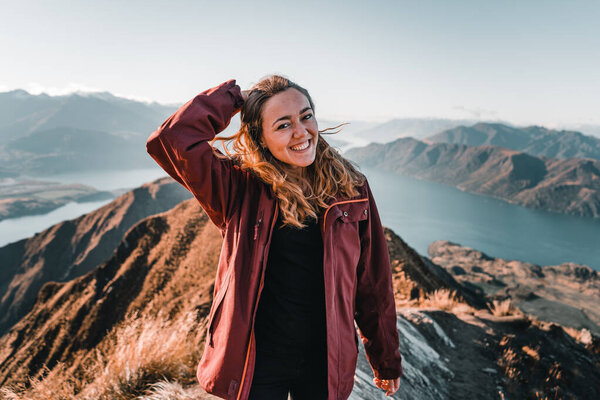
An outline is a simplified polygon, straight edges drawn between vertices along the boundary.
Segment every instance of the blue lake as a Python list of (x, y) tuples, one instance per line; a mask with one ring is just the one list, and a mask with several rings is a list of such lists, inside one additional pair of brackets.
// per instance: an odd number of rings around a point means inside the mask
[[(73, 219), (99, 208), (113, 200), (109, 199), (103, 201), (87, 202), (70, 202), (46, 214), (22, 217), (0, 221), (0, 246), (32, 236), (62, 221)], [(112, 190), (124, 188), (132, 189), (159, 178), (165, 175), (164, 171), (158, 168), (111, 172), (81, 172), (57, 175), (48, 178), (28, 177), (33, 179), (64, 183), (78, 183), (88, 185), (100, 190)]]
[(430, 243), (436, 240), (447, 240), (482, 251), (489, 256), (526, 261), (541, 265), (555, 265), (564, 262), (572, 262), (588, 265), (600, 271), (600, 219), (577, 217), (530, 209), (485, 196), (463, 192), (457, 188), (367, 168), (362, 168), (370, 183), (383, 224), (392, 230), (422, 255), (428, 255), (427, 249)]

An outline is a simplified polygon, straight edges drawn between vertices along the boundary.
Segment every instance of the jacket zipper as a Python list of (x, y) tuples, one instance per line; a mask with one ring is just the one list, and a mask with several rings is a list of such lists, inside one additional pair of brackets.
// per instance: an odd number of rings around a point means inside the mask
[[(264, 276), (265, 274), (264, 265), (266, 261), (266, 257), (263, 250), (263, 265), (258, 293), (254, 307), (251, 333), (248, 345), (244, 367), (239, 390), (236, 400), (239, 400), (243, 391), (245, 382), (251, 347), (254, 339), (254, 320), (258, 303), (264, 282)], [(325, 212), (323, 220), (323, 242), (325, 238), (325, 230), (327, 213), (333, 206), (341, 204), (366, 201), (369, 199), (364, 197), (363, 199), (359, 199), (336, 202), (328, 206)], [(277, 219), (278, 211), (278, 206), (277, 206), (274, 214), (270, 232), (269, 241), (270, 241), (275, 223)], [(254, 240), (256, 240), (258, 235), (258, 228), (262, 220), (262, 210), (259, 219), (256, 225), (255, 225)], [(338, 367), (338, 386), (340, 381), (339, 372), (339, 364)], [(340, 358), (338, 354), (338, 360)]]
[(263, 211), (261, 210), (258, 221), (257, 222), (254, 227), (254, 235), (253, 239), (256, 241), (258, 236), (259, 228), (262, 221), (262, 219)]
[[(263, 262), (261, 274), (261, 279), (259, 287), (256, 301), (254, 305), (252, 323), (251, 333), (249, 341), (248, 346), (245, 363), (240, 386), (238, 394), (236, 399), (239, 400), (243, 391), (246, 378), (246, 374), (247, 370), (250, 352), (253, 340), (254, 340), (254, 321), (258, 303), (264, 282), (265, 269), (266, 257), (265, 252), (267, 247), (265, 244), (265, 248), (263, 251)], [(270, 232), (269, 241), (270, 242), (274, 226), (277, 219), (278, 211), (278, 207), (277, 205), (274, 214)], [(262, 209), (261, 212), (258, 223), (255, 226), (255, 241), (257, 237), (258, 226), (262, 220)]]
[[(324, 213), (323, 222), (322, 236), (323, 242), (323, 247), (325, 250), (325, 235), (326, 221), (327, 215), (330, 209), (334, 206), (342, 204), (358, 202), (366, 201), (369, 199), (365, 198), (362, 199), (358, 199), (342, 201), (336, 202), (328, 206)], [(337, 378), (338, 386), (336, 389), (336, 394), (335, 399), (339, 398), (339, 393), (340, 371), (340, 364), (339, 366), (340, 355), (339, 344), (338, 347), (338, 369), (337, 367), (338, 375), (338, 380)], [(327, 360), (329, 360), (329, 356), (327, 356)], [(325, 271), (325, 267), (323, 270)], [(324, 257), (325, 259), (325, 252)], [(355, 333), (356, 336), (356, 330)], [(324, 278), (325, 280), (325, 275)], [(339, 338), (339, 333), (338, 336)]]

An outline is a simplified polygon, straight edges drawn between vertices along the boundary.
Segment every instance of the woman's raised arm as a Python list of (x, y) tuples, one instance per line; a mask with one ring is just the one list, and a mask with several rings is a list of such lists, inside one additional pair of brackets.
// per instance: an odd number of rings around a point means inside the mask
[(228, 126), (232, 117), (240, 110), (245, 98), (235, 80), (232, 79), (215, 87), (202, 92), (182, 106), (155, 131), (149, 137), (146, 144), (147, 151), (158, 164), (172, 177), (188, 189), (199, 202), (215, 225), (222, 230), (240, 199), (237, 195), (244, 187), (246, 181), (242, 172), (230, 159), (222, 159), (215, 156), (212, 147), (208, 142)]

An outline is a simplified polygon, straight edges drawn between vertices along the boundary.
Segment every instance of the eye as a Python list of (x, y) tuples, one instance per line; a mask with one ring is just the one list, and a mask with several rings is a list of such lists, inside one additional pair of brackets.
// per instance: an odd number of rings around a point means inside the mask
[(309, 113), (308, 115), (307, 113), (307, 115), (302, 118), (306, 120), (307, 120), (312, 118), (313, 116), (313, 115)]
[(286, 128), (289, 124), (290, 123), (284, 123), (280, 125), (277, 128), (277, 130)]

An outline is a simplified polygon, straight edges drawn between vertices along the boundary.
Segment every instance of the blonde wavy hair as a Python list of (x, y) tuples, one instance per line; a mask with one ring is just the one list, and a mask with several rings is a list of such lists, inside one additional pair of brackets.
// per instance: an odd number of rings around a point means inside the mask
[[(271, 75), (262, 79), (252, 87), (247, 99), (241, 107), (241, 125), (238, 132), (228, 137), (215, 137), (211, 144), (217, 141), (223, 141), (224, 154), (213, 147), (213, 151), (216, 157), (233, 159), (242, 169), (250, 172), (272, 187), (278, 201), (283, 223), (300, 228), (305, 228), (304, 222), (308, 217), (317, 220), (320, 210), (328, 206), (326, 202), (340, 194), (347, 197), (356, 197), (359, 193), (357, 189), (365, 182), (365, 176), (355, 168), (352, 162), (343, 157), (323, 139), (322, 134), (339, 133), (341, 125), (319, 131), (315, 161), (304, 169), (304, 178), (300, 178), (291, 172), (289, 165), (275, 158), (267, 148), (260, 145), (262, 134), (262, 109), (267, 100), (278, 93), (293, 88), (301, 92), (308, 99), (314, 115), (315, 107), (308, 91), (287, 78), (277, 75)], [(228, 145), (235, 154), (231, 155)]]

